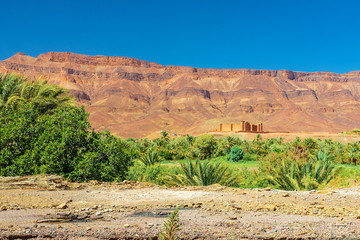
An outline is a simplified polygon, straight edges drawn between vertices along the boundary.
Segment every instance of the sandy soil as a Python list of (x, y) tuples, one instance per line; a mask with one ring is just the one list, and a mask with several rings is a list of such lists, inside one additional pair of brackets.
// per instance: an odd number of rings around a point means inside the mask
[[(150, 239), (156, 239), (163, 226), (168, 214), (178, 205), (182, 205), (179, 213), (182, 226), (179, 235), (182, 239), (299, 239), (358, 238), (360, 234), (360, 187), (342, 189), (315, 191), (291, 192), (269, 189), (234, 189), (215, 185), (207, 187), (165, 188), (153, 185), (132, 182), (111, 184), (94, 182), (87, 184), (77, 184), (53, 179), (46, 184), (46, 176), (40, 179), (32, 180), (24, 178), (7, 182), (0, 178), (0, 239)], [(72, 216), (73, 219), (66, 219), (62, 216)], [(79, 220), (80, 216), (85, 216), (84, 220)]]

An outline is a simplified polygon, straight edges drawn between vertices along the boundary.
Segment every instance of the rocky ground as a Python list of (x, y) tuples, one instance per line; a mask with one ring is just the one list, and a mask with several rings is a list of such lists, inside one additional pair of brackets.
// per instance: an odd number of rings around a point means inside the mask
[(330, 189), (318, 191), (289, 192), (271, 189), (239, 189), (227, 188), (217, 185), (205, 187), (168, 188), (142, 183), (127, 182), (119, 183), (100, 183), (95, 181), (85, 184), (68, 182), (57, 176), (37, 176), (33, 177), (0, 178), (0, 239), (156, 239), (167, 217), (177, 206), (181, 205), (180, 211), (181, 229), (179, 236), (183, 239), (322, 239), (360, 238), (360, 187), (344, 189)]

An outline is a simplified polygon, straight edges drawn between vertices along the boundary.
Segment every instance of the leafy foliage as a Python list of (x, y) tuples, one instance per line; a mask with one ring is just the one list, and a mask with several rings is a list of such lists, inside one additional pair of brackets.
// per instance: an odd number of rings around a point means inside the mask
[(242, 149), (238, 146), (236, 145), (232, 147), (229, 155), (228, 156), (228, 160), (232, 162), (238, 162), (243, 159), (244, 154)]
[(309, 190), (316, 189), (322, 184), (326, 184), (333, 178), (335, 173), (334, 170), (335, 166), (330, 160), (331, 157), (324, 152), (318, 151), (317, 156), (309, 159), (302, 159), (300, 158), (296, 160), (284, 157), (280, 164), (274, 165), (273, 164), (273, 168), (269, 169), (267, 179), (270, 183), (277, 186), (282, 189), (287, 190)]
[(20, 105), (24, 103), (29, 104), (33, 108), (37, 110), (41, 113), (45, 113), (53, 110), (60, 106), (64, 106), (73, 105), (73, 97), (69, 95), (67, 89), (54, 85), (47, 84), (47, 81), (41, 81), (41, 77), (36, 81), (30, 81), (27, 79), (16, 74), (8, 74), (6, 75), (0, 75), (0, 108), (4, 108), (17, 109)]
[(161, 161), (159, 157), (158, 158), (158, 154), (154, 151), (149, 151), (148, 154), (143, 155), (145, 156), (141, 156), (140, 161), (146, 166), (150, 166), (155, 164)]
[(200, 159), (203, 159), (210, 158), (214, 152), (216, 148), (216, 140), (214, 136), (215, 135), (211, 135), (205, 134), (204, 135), (200, 135), (200, 136), (196, 138), (194, 145), (197, 151), (197, 154)]
[(165, 184), (164, 179), (167, 174), (172, 173), (173, 173), (175, 169), (174, 168), (159, 164), (155, 164), (150, 166), (146, 166), (139, 161), (135, 161), (133, 167), (132, 165), (129, 169), (127, 178), (130, 180), (137, 181), (154, 183), (156, 184), (163, 185)]
[[(139, 181), (147, 181), (159, 184), (178, 185), (210, 185), (216, 183), (228, 186), (262, 187), (270, 183), (284, 189), (295, 190), (318, 188), (326, 184), (340, 172), (348, 177), (342, 170), (336, 171), (333, 164), (345, 164), (358, 165), (360, 158), (360, 142), (343, 144), (329, 139), (322, 140), (309, 138), (302, 140), (298, 138), (288, 143), (281, 138), (262, 139), (261, 135), (257, 135), (253, 141), (246, 141), (236, 137), (216, 138), (212, 135), (206, 134), (196, 137), (187, 135), (174, 138), (164, 131), (161, 137), (151, 141), (147, 139), (132, 139), (124, 140), (111, 135), (108, 131), (96, 132), (92, 130), (84, 108), (73, 107), (73, 99), (64, 88), (48, 84), (40, 79), (31, 81), (16, 74), (0, 75), (0, 175), (7, 176), (35, 174), (59, 174), (76, 181), (87, 181), (91, 179), (106, 181), (122, 180), (126, 178)], [(239, 160), (260, 162), (248, 169), (238, 169)], [(181, 161), (180, 167), (169, 167), (160, 163), (160, 159), (168, 161), (176, 160)], [(238, 166), (236, 171), (220, 162), (198, 160), (213, 159), (217, 157), (224, 161), (228, 158), (230, 166)], [(183, 159), (189, 159), (185, 164)]]
[(120, 180), (126, 177), (127, 168), (130, 162), (130, 157), (127, 152), (127, 145), (125, 141), (114, 137), (109, 132), (99, 133), (90, 130), (90, 124), (88, 120), (88, 116), (83, 108), (70, 107), (64, 108), (58, 108), (50, 115), (40, 113), (41, 109), (34, 109), (30, 104), (22, 104), (16, 111), (4, 108), (0, 110), (0, 175), (7, 176), (38, 174), (59, 174), (74, 180), (86, 181), (92, 179), (107, 181)]
[(195, 186), (206, 186), (218, 183), (222, 185), (228, 186), (232, 186), (236, 185), (237, 181), (237, 177), (231, 175), (229, 168), (219, 161), (214, 163), (206, 161), (201, 162), (197, 161), (195, 162), (188, 160), (187, 163), (182, 163), (177, 173), (169, 175), (165, 182), (169, 185), (175, 185), (180, 186), (184, 185)]
[(1, 74), (0, 77), (0, 108), (8, 108), (13, 107), (17, 104), (15, 104), (15, 100), (18, 96), (21, 88), (25, 81), (25, 78), (23, 78), (15, 74), (7, 74), (5, 75)]

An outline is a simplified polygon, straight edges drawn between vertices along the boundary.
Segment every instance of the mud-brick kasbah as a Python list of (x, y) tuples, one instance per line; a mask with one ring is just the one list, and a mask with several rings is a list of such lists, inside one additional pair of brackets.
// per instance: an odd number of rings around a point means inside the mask
[(241, 132), (260, 133), (264, 133), (263, 127), (263, 123), (256, 124), (252, 124), (249, 122), (245, 121), (241, 121), (241, 123), (240, 124), (236, 124), (230, 123), (232, 124), (224, 124), (220, 123), (217, 129), (215, 129), (209, 132)]

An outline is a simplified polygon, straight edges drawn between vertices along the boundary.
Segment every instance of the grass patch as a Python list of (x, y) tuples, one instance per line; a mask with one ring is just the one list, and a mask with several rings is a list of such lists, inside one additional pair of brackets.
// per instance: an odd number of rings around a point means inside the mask
[[(227, 156), (223, 156), (219, 157), (213, 158), (209, 160), (200, 160), (200, 162), (206, 161), (217, 162), (223, 162), (230, 166), (231, 167), (235, 167), (241, 169), (248, 168), (252, 169), (253, 168), (258, 168), (259, 164), (259, 162), (257, 161), (246, 161), (232, 162), (227, 160)], [(163, 165), (170, 166), (179, 166), (181, 162), (182, 163), (186, 163), (188, 161), (185, 159), (181, 159), (183, 160), (165, 161), (167, 160), (161, 161), (162, 166)]]
[(222, 157), (213, 158), (209, 161), (213, 161), (217, 162), (220, 161), (225, 162), (230, 166), (232, 167), (236, 167), (241, 169), (248, 168), (258, 168), (259, 164), (259, 162), (257, 161), (246, 161), (232, 162), (227, 160), (227, 156), (220, 156)]
[(334, 179), (329, 182), (328, 186), (333, 188), (337, 188), (350, 187), (360, 184), (360, 166), (349, 165), (345, 164), (337, 164), (335, 169), (339, 169), (338, 174)]

